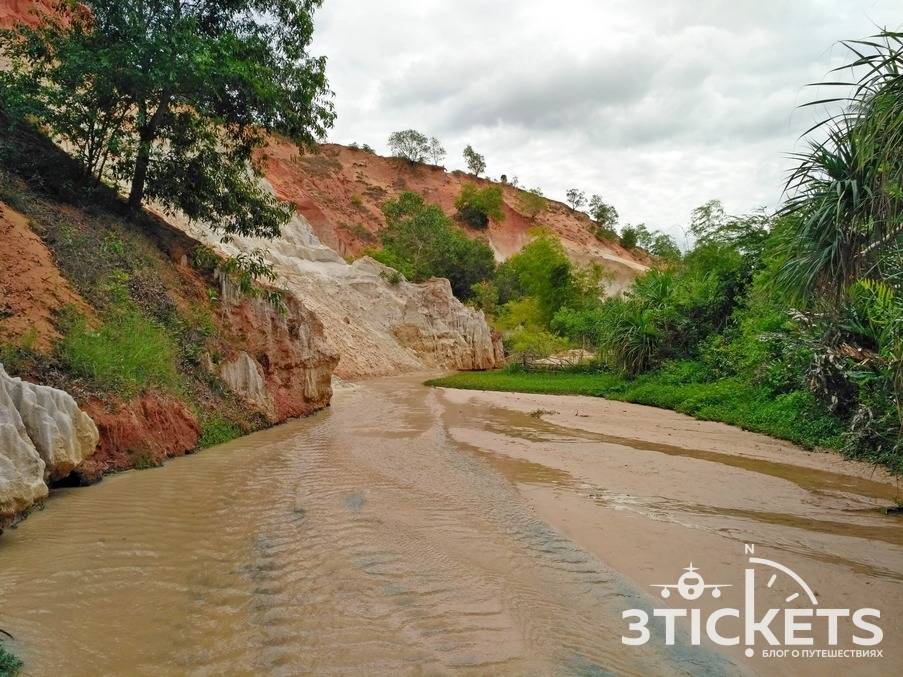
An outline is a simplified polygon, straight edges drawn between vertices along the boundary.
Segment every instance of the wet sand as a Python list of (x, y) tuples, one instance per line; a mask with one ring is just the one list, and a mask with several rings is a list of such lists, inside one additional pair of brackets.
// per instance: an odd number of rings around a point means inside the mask
[[(900, 518), (879, 513), (896, 492), (888, 477), (827, 455), (809, 454), (756, 435), (655, 410), (590, 399), (427, 389), (412, 377), (373, 380), (338, 392), (330, 410), (150, 470), (111, 476), (95, 487), (61, 490), (38, 512), (0, 538), (0, 626), (17, 636), (12, 648), (26, 661), (26, 674), (529, 674), (680, 674), (805, 673), (892, 674), (901, 667), (903, 531)], [(691, 645), (684, 634), (672, 648), (654, 640), (639, 648), (622, 645), (624, 609), (663, 606), (652, 583), (672, 583), (691, 560), (708, 582), (741, 583), (744, 543), (800, 572), (829, 606), (876, 606), (882, 610), (884, 660), (850, 662), (747, 659), (741, 650)], [(736, 604), (737, 587), (726, 589), (722, 604)], [(772, 592), (787, 595), (788, 581), (778, 580)], [(537, 408), (558, 412), (530, 416)]]
[[(758, 652), (749, 661), (741, 648), (725, 650), (734, 660), (764, 674), (891, 674), (903, 667), (903, 516), (884, 514), (900, 494), (898, 480), (885, 471), (829, 453), (810, 452), (781, 441), (717, 423), (698, 421), (672, 411), (585, 397), (443, 390), (449, 435), (490, 459), (536, 507), (537, 515), (582, 548), (655, 595), (652, 585), (674, 583), (684, 568), (693, 562), (707, 581), (733, 584), (720, 599), (702, 598), (696, 604), (707, 613), (724, 606), (741, 607), (745, 544), (754, 544), (755, 554), (787, 565), (808, 581), (821, 605), (837, 608), (875, 607), (882, 611), (884, 659), (863, 660), (763, 659)], [(798, 591), (792, 580), (777, 580), (772, 592), (788, 597)], [(680, 602), (655, 601), (658, 606), (681, 606)], [(848, 640), (839, 646), (854, 647)]]

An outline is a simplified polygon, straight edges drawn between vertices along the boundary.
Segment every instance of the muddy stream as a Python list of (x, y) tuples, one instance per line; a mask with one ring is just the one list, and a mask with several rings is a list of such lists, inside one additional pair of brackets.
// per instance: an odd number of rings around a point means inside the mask
[[(584, 398), (431, 390), (408, 377), (370, 381), (336, 394), (330, 410), (151, 469), (112, 476), (90, 488), (57, 490), (46, 507), (0, 537), (0, 627), (15, 635), (10, 647), (25, 660), (27, 675), (424, 674), (602, 675), (607, 674), (900, 674), (903, 663), (903, 518), (882, 512), (897, 497), (896, 483), (882, 472), (826, 454), (808, 453), (764, 437), (654, 409)], [(750, 544), (756, 557), (777, 561), (805, 579), (820, 607), (881, 610), (882, 658), (764, 658), (760, 641), (750, 659), (742, 646), (695, 645), (681, 624), (673, 646), (666, 646), (661, 626), (652, 624), (652, 639), (642, 646), (624, 646), (624, 610), (696, 605), (704, 616), (721, 607), (741, 607)], [(759, 604), (808, 606), (794, 578), (757, 572)], [(675, 583), (691, 562), (707, 583), (726, 586), (691, 603), (650, 586)], [(849, 626), (841, 624), (839, 647), (865, 648), (851, 644)], [(729, 636), (733, 629), (729, 617), (719, 629)]]

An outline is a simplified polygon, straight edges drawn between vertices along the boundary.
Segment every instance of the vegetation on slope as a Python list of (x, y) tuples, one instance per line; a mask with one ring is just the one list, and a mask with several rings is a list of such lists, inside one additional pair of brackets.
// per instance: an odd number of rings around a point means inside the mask
[(502, 267), (477, 299), (494, 315), (521, 369), (565, 345), (591, 348), (598, 360), (586, 374), (493, 373), (455, 376), (434, 383), (457, 386), (593, 394), (673, 408), (705, 418), (726, 421), (812, 446), (841, 448), (848, 455), (884, 464), (903, 473), (903, 167), (903, 34), (885, 32), (874, 39), (848, 44), (855, 58), (848, 68), (861, 75), (849, 97), (834, 99), (843, 109), (816, 129), (817, 137), (789, 179), (787, 202), (777, 214), (728, 217), (715, 200), (694, 211), (689, 225), (696, 243), (685, 255), (671, 250), (622, 297), (599, 300), (588, 285), (574, 282), (588, 276), (563, 260), (545, 233)]
[[(221, 419), (229, 422), (235, 435), (261, 427), (263, 419), (247, 413), (239, 400), (201, 364), (205, 354), (216, 357), (221, 342), (230, 340), (217, 325), (218, 289), (209, 271), (200, 271), (186, 279), (160, 249), (158, 238), (166, 235), (166, 225), (146, 213), (129, 219), (124, 204), (112, 190), (85, 176), (74, 161), (35, 132), (0, 117), (5, 133), (0, 139), (0, 199), (24, 215), (51, 252), (62, 274), (97, 313), (95, 318), (82, 316), (72, 307), (63, 307), (54, 319), (60, 337), (49, 353), (35, 350), (33, 336), (24, 336), (17, 342), (0, 344), (0, 360), (11, 374), (64, 389), (81, 401), (95, 398), (112, 404), (147, 390), (160, 390), (192, 407), (202, 424), (202, 443), (212, 438), (203, 424)], [(223, 441), (222, 432), (214, 438)]]
[(416, 193), (404, 192), (395, 200), (388, 201), (383, 207), (388, 227), (379, 234), (383, 248), (369, 252), (373, 257), (396, 270), (411, 281), (422, 281), (431, 277), (444, 277), (449, 279), (453, 291), (458, 298), (467, 299), (472, 295), (472, 286), (492, 275), (496, 267), (492, 251), (481, 239), (471, 240), (462, 233), (438, 206), (428, 204)]
[[(261, 184), (254, 153), (275, 133), (312, 147), (334, 120), (323, 60), (308, 53), (318, 0), (300, 3), (265, 0), (249, 5), (209, 0), (150, 0), (138, 4), (92, 0), (77, 3), (61, 0), (49, 4), (53, 19), (0, 31), (0, 119), (0, 198), (21, 212), (51, 251), (60, 270), (96, 313), (96, 317), (79, 316), (75, 309), (63, 307), (54, 321), (61, 338), (48, 354), (37, 352), (30, 337), (0, 347), (0, 359), (12, 373), (68, 390), (81, 399), (122, 400), (149, 389), (162, 390), (190, 405), (204, 425), (201, 442), (215, 442), (259, 426), (262, 418), (249, 414), (201, 362), (217, 359), (217, 340), (226, 340), (214, 319), (217, 301), (209, 255), (194, 256), (200, 275), (181, 275), (158, 247), (168, 228), (140, 209), (148, 199), (222, 233), (274, 237), (293, 212)], [(257, 257), (245, 256), (214, 264), (244, 292), (256, 292), (255, 279), (272, 277)], [(68, 157), (34, 130), (71, 150)], [(115, 195), (119, 185), (128, 185), (127, 202)], [(278, 308), (279, 295), (262, 292)]]

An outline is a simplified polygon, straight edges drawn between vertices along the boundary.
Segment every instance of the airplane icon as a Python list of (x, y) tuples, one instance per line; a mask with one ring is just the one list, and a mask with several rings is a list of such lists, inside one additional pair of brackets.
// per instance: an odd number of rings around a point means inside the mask
[(711, 590), (711, 594), (713, 598), (718, 598), (722, 595), (721, 588), (731, 587), (731, 584), (705, 584), (702, 576), (697, 573), (698, 569), (694, 567), (691, 561), (689, 566), (683, 570), (686, 572), (680, 576), (676, 584), (662, 584), (650, 586), (662, 589), (660, 593), (662, 598), (667, 598), (671, 595), (671, 590), (676, 590), (683, 599), (692, 601), (701, 598), (706, 590)]

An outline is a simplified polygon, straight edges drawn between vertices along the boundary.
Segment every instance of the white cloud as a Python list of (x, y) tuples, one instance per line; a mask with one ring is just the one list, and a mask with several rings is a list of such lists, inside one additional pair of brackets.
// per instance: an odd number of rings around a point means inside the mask
[(873, 34), (876, 25), (901, 28), (898, 0), (681, 0), (560, 0), (554, 4), (537, 0), (441, 0), (327, 0), (318, 15), (314, 52), (326, 55), (339, 118), (329, 140), (366, 143), (385, 153), (385, 140), (392, 131), (412, 127), (440, 136), (449, 152), (448, 168), (464, 168), (460, 150), (469, 142), (487, 157), (489, 175), (508, 174), (559, 199), (570, 185), (601, 194), (618, 208), (623, 221), (643, 222), (678, 234), (692, 207), (719, 196), (732, 214), (777, 205), (788, 160), (814, 113), (794, 109), (811, 95), (804, 85), (821, 79), (845, 58), (836, 41)]

